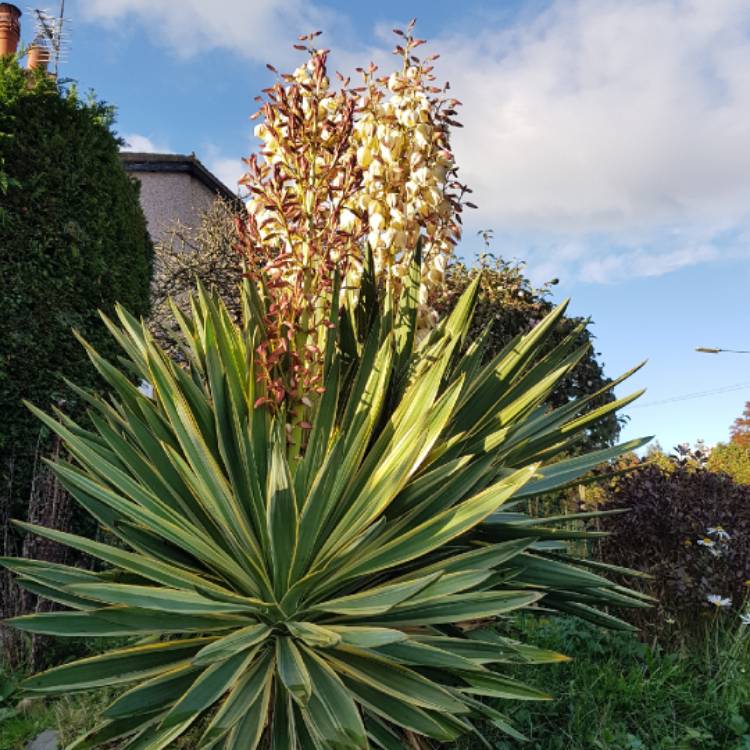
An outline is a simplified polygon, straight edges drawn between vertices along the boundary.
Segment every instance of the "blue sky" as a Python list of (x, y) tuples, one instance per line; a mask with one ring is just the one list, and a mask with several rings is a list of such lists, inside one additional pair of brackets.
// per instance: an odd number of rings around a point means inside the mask
[[(61, 73), (119, 107), (118, 130), (136, 149), (193, 152), (230, 185), (242, 172), (239, 158), (254, 148), (248, 116), (254, 109), (253, 97), (272, 80), (264, 62), (290, 68), (296, 59), (291, 47), (297, 34), (322, 28), (336, 64), (346, 71), (371, 59), (387, 63), (391, 28), (417, 16), (418, 30), (441, 55), (437, 70), (464, 104), (463, 127), (453, 141), (464, 180), (474, 187), (479, 210), (473, 213), (460, 252), (469, 258), (480, 249), (474, 230), (491, 226), (495, 232), (494, 252), (524, 260), (535, 282), (558, 276), (557, 297), (572, 296), (572, 311), (594, 318), (597, 348), (611, 376), (648, 357), (649, 363), (631, 382), (649, 391), (631, 411), (624, 437), (654, 434), (665, 447), (704, 437), (710, 444), (727, 438), (729, 426), (750, 398), (750, 355), (700, 355), (693, 348), (703, 345), (750, 350), (750, 5), (744, 0), (604, 0), (507, 2), (387, 0), (379, 3), (315, 2), (285, 0), (67, 0), (71, 48)], [(28, 42), (31, 32), (28, 12), (23, 37)], [(699, 398), (674, 399), (719, 390)]]

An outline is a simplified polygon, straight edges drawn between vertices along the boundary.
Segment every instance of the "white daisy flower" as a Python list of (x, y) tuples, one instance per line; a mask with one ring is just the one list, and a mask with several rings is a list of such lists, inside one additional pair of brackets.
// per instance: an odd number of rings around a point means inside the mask
[(732, 602), (731, 598), (725, 597), (715, 594), (711, 594), (707, 596), (707, 601), (718, 608), (726, 608), (731, 606)]
[(730, 537), (729, 533), (721, 526), (711, 527), (707, 528), (707, 533), (712, 536), (716, 536), (719, 540), (724, 541), (728, 540)]

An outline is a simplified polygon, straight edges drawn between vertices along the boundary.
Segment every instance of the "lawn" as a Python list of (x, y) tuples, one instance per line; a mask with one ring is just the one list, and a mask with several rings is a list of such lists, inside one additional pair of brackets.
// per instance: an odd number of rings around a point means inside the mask
[[(523, 747), (535, 750), (750, 750), (750, 686), (747, 681), (748, 659), (747, 636), (741, 631), (723, 633), (714, 642), (670, 652), (641, 643), (633, 634), (609, 632), (572, 618), (538, 619), (526, 618), (515, 623), (514, 629), (523, 631), (525, 640), (539, 646), (559, 650), (573, 657), (569, 663), (518, 669), (518, 675), (550, 691), (556, 699), (546, 703), (508, 703), (502, 708), (531, 742), (525, 745), (505, 739), (494, 727), (487, 727), (485, 736), (501, 750)], [(478, 740), (466, 740), (456, 745), (456, 750), (478, 750), (484, 745)]]

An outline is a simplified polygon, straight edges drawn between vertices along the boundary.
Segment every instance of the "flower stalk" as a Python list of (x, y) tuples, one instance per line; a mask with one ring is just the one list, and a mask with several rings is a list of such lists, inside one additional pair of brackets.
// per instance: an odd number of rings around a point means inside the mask
[[(247, 215), (239, 224), (240, 249), (247, 258), (251, 278), (266, 303), (265, 336), (256, 349), (257, 376), (264, 393), (256, 402), (276, 412), (286, 409), (290, 460), (297, 460), (303, 453), (315, 406), (324, 390), (322, 350), (335, 305), (357, 305), (368, 255), (372, 255), (376, 285), (395, 310), (418, 241), (422, 243), (422, 278), (418, 293), (417, 344), (437, 324), (438, 314), (430, 304), (443, 285), (446, 265), (461, 234), (461, 215), (469, 189), (459, 183), (450, 144), (450, 127), (460, 125), (454, 118), (459, 101), (445, 96), (448, 87), (436, 87), (433, 66), (436, 54), (420, 61), (414, 51), (425, 42), (413, 36), (413, 21), (405, 31), (395, 30), (400, 42), (395, 51), (401, 64), (398, 71), (382, 76), (375, 65), (357, 69), (363, 85), (355, 87), (339, 73), (339, 88), (332, 88), (327, 69), (328, 50), (315, 47), (318, 32), (301, 37), (296, 49), (306, 52), (308, 60), (291, 74), (278, 74), (278, 82), (265, 90), (254, 133), (261, 141), (259, 152), (246, 159), (248, 170), (241, 182), (248, 190)], [(334, 276), (343, 280), (340, 295), (333, 295)]]

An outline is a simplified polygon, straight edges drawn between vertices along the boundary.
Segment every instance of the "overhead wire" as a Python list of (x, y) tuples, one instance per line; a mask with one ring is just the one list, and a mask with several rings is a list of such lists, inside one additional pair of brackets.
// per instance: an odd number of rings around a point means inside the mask
[(629, 408), (642, 408), (676, 402), (701, 398), (741, 390), (745, 388), (750, 388), (750, 381), (725, 386), (715, 389), (691, 393), (655, 401), (648, 402), (640, 404), (636, 403)]

